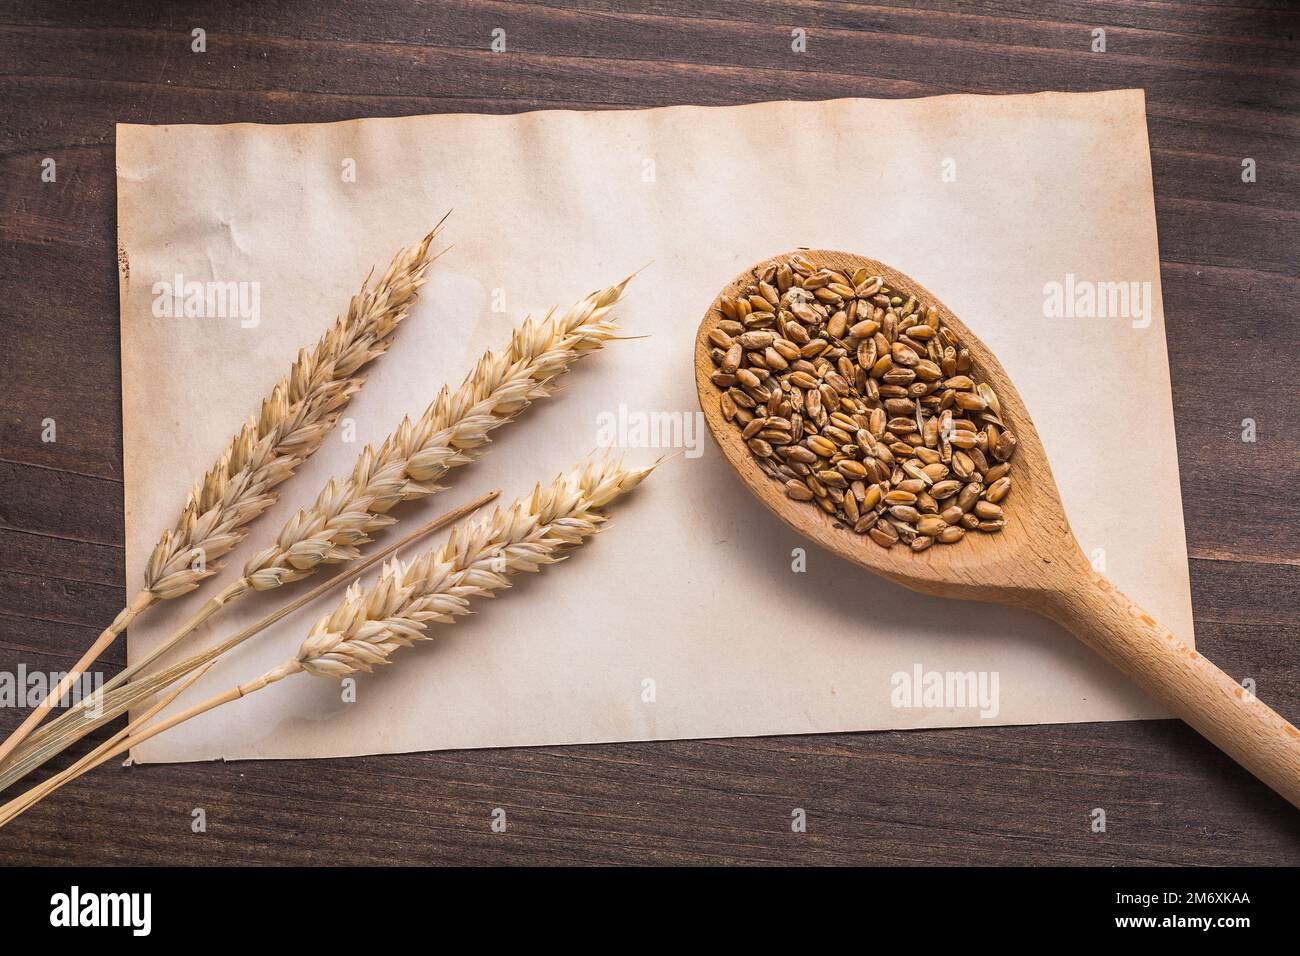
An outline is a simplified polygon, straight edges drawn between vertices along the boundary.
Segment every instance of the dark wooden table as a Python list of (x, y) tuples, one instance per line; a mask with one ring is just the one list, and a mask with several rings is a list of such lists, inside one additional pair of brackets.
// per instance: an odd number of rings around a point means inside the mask
[[(653, 2), (265, 3), (198, 4), (124, 0), (111, 4), (8, 2), (0, 11), (0, 413), (0, 668), (66, 669), (124, 601), (113, 123), (307, 122), (441, 112), (739, 103), (778, 98), (884, 97), (1143, 87), (1147, 90), (1167, 326), (1198, 646), (1293, 722), (1300, 720), (1300, 324), (1296, 318), (1300, 240), (1300, 81), (1295, 12), (1279, 3), (965, 3)], [(1186, 727), (1162, 721), (433, 753), (313, 762), (253, 762), (102, 770), (0, 831), (2, 862), (154, 863), (1070, 863), (1300, 864), (1300, 815)], [(1116, 448), (1116, 465), (1141, 473), (1141, 449)], [(507, 808), (509, 831), (491, 832), (492, 808)], [(794, 807), (807, 809), (807, 833), (790, 832)], [(207, 833), (191, 833), (191, 810), (206, 809)], [(507, 53), (489, 52), (493, 29), (506, 30)], [(194, 27), (206, 30), (207, 53), (190, 52)], [(793, 28), (806, 29), (807, 52), (791, 53)], [(1107, 832), (1091, 832), (1090, 811), (1106, 810)], [(57, 183), (40, 181), (44, 158), (57, 161)], [(0, 730), (7, 733), (22, 713), (0, 709)], [(55, 419), (58, 441), (42, 442), (42, 420)], [(1257, 442), (1242, 442), (1244, 418), (1257, 422)], [(1256, 160), (1257, 182), (1242, 183), (1245, 158)], [(1105, 52), (1092, 52), (1095, 28), (1105, 29)], [(106, 660), (122, 665), (121, 642)]]

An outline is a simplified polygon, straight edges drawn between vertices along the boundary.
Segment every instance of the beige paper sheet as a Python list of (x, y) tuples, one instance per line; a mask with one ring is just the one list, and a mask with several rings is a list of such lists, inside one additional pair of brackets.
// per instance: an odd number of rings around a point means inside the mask
[[(1104, 557), (1106, 574), (1188, 641), (1193, 632), (1163, 323), (1151, 176), (1142, 91), (1108, 93), (763, 104), (743, 107), (414, 117), (320, 125), (118, 126), (119, 233), (125, 272), (121, 289), (128, 590), (135, 592), (147, 554), (197, 477), (303, 344), (313, 342), (370, 270), (453, 208), (444, 237), (455, 246), (438, 264), (421, 304), (348, 412), (356, 433), (336, 432), (288, 485), (225, 572), (199, 595), (213, 593), (332, 475), (347, 473), (362, 443), (380, 439), (505, 338), (523, 312), (563, 304), (646, 265), (617, 314), (634, 341), (616, 342), (570, 375), (565, 391), (501, 432), (485, 460), (454, 474), (449, 491), (401, 514), (406, 528), (495, 485), (510, 499), (595, 447), (602, 413), (697, 411), (691, 368), (693, 330), (719, 287), (753, 261), (798, 246), (850, 249), (893, 264), (934, 290), (1000, 357), (1034, 415), (1082, 547)], [(805, 573), (791, 570), (799, 540), (745, 492), (704, 434), (701, 456), (675, 459), (616, 511), (610, 530), (570, 561), (548, 570), (359, 683), (357, 702), (344, 703), (337, 683), (301, 675), (150, 742), (135, 754), (144, 761), (308, 757), (451, 748), (1157, 717), (1162, 711), (1056, 627), (1023, 611), (918, 597), (809, 546)], [(153, 284), (179, 273), (188, 279), (260, 283), (260, 324), (246, 329), (237, 318), (155, 318)], [(1151, 282), (1154, 317), (1144, 329), (1125, 318), (1044, 318), (1044, 284), (1077, 280)], [(896, 708), (891, 675), (924, 671), (996, 672), (1000, 696), (995, 717), (967, 708)], [(328, 598), (238, 650), (185, 696), (194, 702), (287, 658)], [(159, 641), (199, 602), (191, 598), (155, 610), (129, 630), (133, 658)], [(274, 600), (250, 596), (198, 636), (206, 643), (265, 614)], [(630, 449), (638, 462), (658, 451)]]

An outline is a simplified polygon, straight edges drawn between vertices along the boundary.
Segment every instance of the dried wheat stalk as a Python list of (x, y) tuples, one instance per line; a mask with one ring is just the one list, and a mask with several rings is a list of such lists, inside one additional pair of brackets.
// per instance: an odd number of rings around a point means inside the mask
[(134, 618), (153, 604), (191, 592), (220, 568), (217, 559), (232, 550), (246, 534), (245, 526), (277, 500), (276, 486), (291, 475), (295, 467), (315, 451), (349, 400), (364, 382), (361, 369), (389, 348), (391, 334), (410, 311), (432, 260), (431, 243), (441, 227), (441, 222), (421, 241), (399, 253), (373, 288), (368, 281), (352, 300), (347, 315), (340, 318), (311, 351), (301, 350), (288, 376), (275, 385), (258, 414), (251, 417), (204, 477), (195, 485), (174, 527), (165, 532), (153, 551), (145, 568), (144, 585), (65, 677), (0, 747), (0, 762), (35, 728), (67, 689)]
[(535, 400), (552, 394), (555, 380), (581, 357), (596, 350), (617, 333), (617, 326), (608, 314), (623, 293), (630, 278), (589, 295), (559, 317), (553, 311), (540, 321), (529, 317), (515, 330), (505, 352), (485, 353), (454, 394), (445, 387), (416, 421), (406, 417), (376, 451), (371, 445), (363, 449), (348, 480), (328, 482), (311, 507), (299, 511), (283, 526), (275, 545), (250, 558), (242, 576), (213, 598), (192, 620), (108, 685), (115, 687), (170, 650), (220, 608), (249, 590), (267, 590), (307, 577), (323, 565), (353, 560), (375, 532), (397, 520), (386, 513), (400, 503), (425, 497), (441, 489), (436, 482), (452, 468), (471, 462), (496, 428), (511, 421)]
[(427, 638), (428, 623), (452, 623), (467, 612), (471, 599), (491, 596), (509, 585), (510, 575), (535, 571), (557, 562), (600, 530), (606, 519), (603, 508), (641, 483), (658, 465), (629, 470), (609, 458), (587, 462), (494, 514), (456, 527), (443, 545), (406, 564), (397, 560), (386, 565), (378, 580), (368, 589), (355, 583), (335, 611), (318, 619), (294, 657), (256, 678), (126, 737), (95, 758), (0, 807), (0, 827), (61, 785), (153, 736), (216, 707), (243, 697), (300, 671), (332, 678), (344, 677), (388, 662), (395, 650)]
[(499, 491), (493, 490), (447, 512), (277, 609), (263, 618), (197, 655), (120, 686), (107, 685), (35, 731), (16, 749), (0, 770), (0, 792), (88, 734), (140, 705), (180, 679), (204, 669), (223, 654), (326, 593), (364, 573), (368, 569), (411, 543), (461, 519), (497, 498)]
[[(51, 724), (46, 735), (2, 765), (0, 790), (74, 742), (166, 684), (151, 680), (132, 693), (121, 691), (120, 686), (164, 655), (223, 607), (251, 589), (266, 590), (307, 577), (323, 565), (352, 560), (374, 532), (396, 520), (386, 514), (399, 503), (423, 497), (439, 490), (435, 483), (452, 468), (473, 461), (493, 430), (512, 420), (534, 401), (552, 394), (557, 379), (581, 357), (599, 349), (619, 331), (609, 315), (632, 277), (589, 295), (561, 315), (550, 312), (541, 321), (528, 317), (514, 331), (504, 352), (484, 354), (454, 394), (445, 387), (415, 422), (407, 417), (376, 451), (370, 445), (363, 449), (348, 480), (328, 482), (311, 507), (299, 511), (282, 528), (275, 545), (254, 556), (245, 566), (244, 575), (212, 598), (187, 623), (147, 655), (117, 675), (101, 691)], [(215, 657), (205, 651), (165, 670), (169, 683)], [(101, 705), (106, 716), (87, 722), (84, 710)], [(228, 640), (217, 646), (225, 650), (232, 646)]]

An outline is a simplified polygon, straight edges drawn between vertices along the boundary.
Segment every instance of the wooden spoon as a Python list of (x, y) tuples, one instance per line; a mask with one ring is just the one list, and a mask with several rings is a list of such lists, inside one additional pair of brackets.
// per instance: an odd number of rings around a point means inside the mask
[(1093, 570), (1070, 529), (1042, 444), (1019, 394), (992, 353), (939, 299), (911, 278), (879, 262), (843, 252), (801, 249), (798, 254), (813, 265), (849, 274), (862, 267), (900, 293), (932, 305), (972, 355), (975, 380), (989, 383), (1001, 402), (1002, 418), (1018, 439), (1012, 470), (1013, 490), (1005, 502), (1006, 526), (999, 534), (970, 534), (953, 545), (936, 545), (917, 553), (902, 545), (886, 549), (851, 530), (813, 504), (788, 498), (781, 483), (765, 475), (741, 438), (739, 428), (722, 416), (707, 336), (721, 318), (720, 301), (755, 283), (754, 274), (797, 253), (786, 253), (743, 272), (723, 290), (706, 313), (697, 333), (695, 364), (697, 389), (707, 423), (723, 454), (751, 492), (780, 519), (827, 550), (902, 585), (930, 595), (1001, 603), (1028, 609), (1056, 621), (1135, 681), (1140, 687), (1293, 804), (1300, 808), (1300, 732), (1154, 619)]

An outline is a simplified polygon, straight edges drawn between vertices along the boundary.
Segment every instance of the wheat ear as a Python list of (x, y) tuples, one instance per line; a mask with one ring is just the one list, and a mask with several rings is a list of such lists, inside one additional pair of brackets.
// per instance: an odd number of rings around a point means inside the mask
[(293, 473), (294, 468), (316, 450), (348, 401), (364, 382), (361, 369), (389, 348), (391, 334), (411, 310), (432, 259), (430, 245), (442, 226), (442, 221), (421, 241), (399, 253), (373, 288), (367, 280), (347, 311), (310, 351), (302, 350), (287, 376), (280, 381), (193, 489), (175, 525), (163, 534), (147, 562), (142, 587), (61, 681), (0, 747), (0, 762), (40, 723), (59, 699), (137, 615), (154, 604), (192, 591), (220, 568), (217, 559), (232, 550), (246, 534), (245, 526), (277, 500), (276, 487)]
[(454, 393), (444, 388), (416, 421), (406, 417), (377, 450), (367, 445), (346, 481), (329, 481), (311, 507), (299, 511), (284, 525), (275, 544), (250, 558), (242, 577), (228, 586), (173, 635), (106, 685), (116, 687), (164, 654), (211, 617), (219, 607), (250, 589), (267, 590), (307, 577), (324, 565), (352, 561), (375, 532), (397, 520), (386, 514), (399, 503), (425, 497), (442, 489), (435, 483), (455, 467), (472, 462), (495, 429), (511, 421), (534, 401), (552, 394), (556, 380), (581, 357), (601, 348), (618, 330), (609, 314), (632, 278), (590, 294), (560, 316), (553, 311), (540, 320), (528, 317), (516, 328), (505, 351), (485, 353)]
[(587, 462), (492, 515), (457, 526), (443, 545), (408, 563), (390, 561), (370, 589), (354, 584), (335, 611), (318, 619), (294, 657), (256, 678), (130, 735), (72, 772), (38, 786), (0, 807), (0, 827), (62, 785), (152, 737), (201, 714), (255, 692), (300, 671), (336, 679), (386, 663), (398, 649), (426, 639), (428, 623), (451, 623), (468, 612), (471, 599), (487, 597), (510, 585), (510, 575), (535, 571), (560, 560), (599, 531), (606, 518), (603, 508), (641, 483), (658, 465), (629, 470), (609, 458)]
[[(610, 314), (631, 281), (631, 277), (590, 294), (559, 316), (553, 310), (540, 320), (528, 317), (515, 329), (504, 351), (485, 353), (454, 393), (445, 386), (415, 422), (406, 417), (377, 450), (367, 445), (346, 481), (329, 481), (310, 508), (300, 510), (284, 524), (275, 544), (249, 559), (242, 576), (204, 604), (187, 623), (143, 657), (119, 673), (82, 706), (68, 711), (50, 725), (48, 735), (3, 764), (4, 787), (165, 684), (215, 657), (208, 651), (166, 668), (167, 682), (151, 681), (133, 694), (117, 690), (177, 645), (223, 607), (251, 589), (266, 590), (309, 576), (322, 565), (352, 560), (371, 535), (395, 520), (386, 513), (398, 504), (439, 491), (437, 483), (451, 468), (471, 462), (496, 428), (511, 421), (536, 400), (554, 392), (557, 379), (580, 358), (599, 349), (619, 331)], [(83, 711), (102, 703), (102, 717), (87, 722)], [(227, 641), (217, 646), (223, 651), (234, 645)]]
[(376, 583), (366, 590), (354, 584), (336, 610), (318, 620), (288, 667), (323, 676), (341, 678), (386, 662), (396, 649), (426, 638), (427, 622), (453, 623), (456, 617), (467, 613), (470, 600), (509, 586), (509, 575), (534, 571), (562, 559), (565, 552), (595, 534), (606, 519), (601, 509), (642, 482), (656, 466), (630, 470), (608, 458), (587, 463), (486, 518), (466, 522), (454, 528), (445, 544), (407, 564), (395, 560), (386, 565)]

